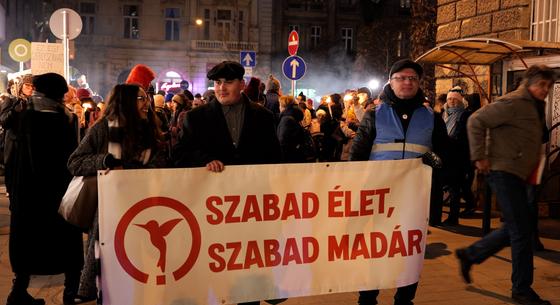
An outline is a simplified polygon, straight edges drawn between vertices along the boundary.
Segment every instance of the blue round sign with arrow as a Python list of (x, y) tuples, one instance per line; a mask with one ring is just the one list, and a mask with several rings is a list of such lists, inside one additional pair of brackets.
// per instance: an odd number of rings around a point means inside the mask
[(282, 65), (283, 73), (288, 79), (293, 80), (298, 80), (302, 78), (305, 74), (306, 70), (306, 65), (303, 59), (297, 55), (293, 56), (287, 57), (284, 61)]

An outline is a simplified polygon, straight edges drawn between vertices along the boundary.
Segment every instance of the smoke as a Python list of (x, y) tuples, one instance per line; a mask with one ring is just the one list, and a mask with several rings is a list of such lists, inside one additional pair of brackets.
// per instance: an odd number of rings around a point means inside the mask
[[(311, 89), (315, 90), (316, 98), (324, 95), (328, 95), (334, 93), (341, 93), (348, 89), (356, 89), (362, 87), (367, 87), (369, 81), (374, 78), (383, 83), (381, 76), (368, 73), (363, 71), (363, 69), (357, 69), (354, 54), (350, 54), (341, 46), (337, 46), (327, 50), (310, 52), (302, 52), (297, 55), (302, 57), (306, 63), (307, 69), (303, 78), (297, 81), (296, 96), (300, 91), (300, 89)], [(284, 76), (282, 70), (282, 63), (286, 57), (277, 53), (272, 60), (272, 70), (274, 75), (281, 81), (284, 94), (289, 94), (291, 90), (291, 81)]]

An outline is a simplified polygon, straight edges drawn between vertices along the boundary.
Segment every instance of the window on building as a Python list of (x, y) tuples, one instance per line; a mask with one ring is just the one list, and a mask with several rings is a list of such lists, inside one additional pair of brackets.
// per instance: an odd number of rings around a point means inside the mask
[(408, 8), (406, 9), (410, 8), (410, 0), (400, 0), (400, 7), (403, 8)]
[(299, 25), (288, 25), (288, 28), (289, 32), (294, 31), (298, 32), (299, 34)]
[(319, 46), (321, 35), (321, 26), (311, 26), (311, 36), (310, 34), (311, 40), (311, 46), (312, 48), (316, 48)]
[(352, 50), (353, 40), (353, 29), (351, 28), (342, 28), (341, 31), (341, 36), (344, 47), (346, 51), (348, 51)]
[(87, 35), (94, 34), (95, 17), (96, 11), (96, 4), (92, 2), (81, 2), (79, 6), (79, 9), (82, 22), (82, 30), (81, 34)]
[(135, 39), (139, 39), (139, 10), (138, 6), (134, 5), (123, 5), (124, 27), (124, 38)]
[(229, 41), (232, 28), (232, 11), (230, 10), (217, 10), (216, 23), (218, 38), (218, 40), (227, 41)]
[(304, 4), (303, 3), (301, 0), (288, 0), (287, 3), (288, 9), (302, 9)]
[(210, 26), (211, 22), (210, 15), (210, 10), (208, 9), (204, 9), (204, 38), (205, 40), (209, 40), (210, 38)]
[(307, 4), (307, 9), (311, 11), (318, 11), (323, 10), (324, 6), (324, 0), (314, 0), (312, 1), (308, 1)]
[(560, 38), (559, 29), (560, 25), (558, 21), (560, 7), (559, 0), (533, 0), (532, 7), (531, 35), (531, 39), (538, 41), (559, 42)]
[(178, 41), (180, 37), (180, 8), (165, 8), (165, 39), (168, 40)]
[(244, 13), (243, 11), (239, 11), (238, 16), (238, 41), (244, 41), (244, 28), (245, 26)]

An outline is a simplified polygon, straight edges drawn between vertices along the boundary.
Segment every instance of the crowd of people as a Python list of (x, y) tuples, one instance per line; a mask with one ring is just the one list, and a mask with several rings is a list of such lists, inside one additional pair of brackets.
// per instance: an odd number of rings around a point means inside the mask
[[(148, 66), (138, 65), (133, 68), (125, 84), (115, 85), (105, 101), (95, 98), (89, 88), (73, 88), (61, 76), (53, 73), (20, 76), (9, 84), (9, 91), (1, 96), (0, 123), (3, 129), (5, 177), (11, 212), (10, 261), (14, 273), (13, 288), (8, 298), (7, 305), (42, 305), (44, 300), (34, 298), (26, 292), (31, 275), (65, 273), (64, 304), (76, 304), (102, 298), (96, 280), (100, 275), (97, 253), (99, 236), (98, 214), (92, 222), (84, 254), (81, 231), (65, 222), (58, 213), (58, 206), (72, 176), (95, 176), (98, 170), (176, 167), (205, 167), (212, 172), (220, 172), (230, 165), (383, 160), (418, 158), (434, 168), (430, 217), (430, 225), (458, 225), (459, 217), (474, 212), (476, 202), (471, 189), (476, 169), (489, 174), (504, 214), (505, 226), (490, 237), (457, 252), (465, 280), (470, 281), (469, 269), (511, 242), (513, 256), (512, 297), (523, 304), (551, 304), (540, 299), (532, 289), (532, 245), (538, 242), (533, 226), (524, 217), (532, 213), (517, 207), (529, 201), (523, 187), (530, 187), (524, 180), (535, 166), (535, 148), (542, 143), (533, 139), (542, 138), (543, 112), (540, 106), (555, 78), (546, 67), (531, 67), (517, 93), (481, 109), (478, 95), (466, 95), (462, 86), (451, 87), (439, 104), (427, 100), (420, 86), (423, 68), (411, 60), (400, 60), (391, 67), (388, 82), (376, 97), (365, 87), (322, 96), (316, 109), (313, 101), (302, 93), (296, 96), (284, 94), (278, 80), (271, 74), (264, 82), (254, 76), (245, 84), (243, 67), (237, 62), (225, 61), (212, 68), (206, 76), (214, 82), (214, 89), (193, 95), (188, 89), (177, 93), (154, 92), (152, 84), (155, 74)], [(525, 123), (527, 148), (515, 158), (509, 158), (512, 135), (502, 131), (502, 127)], [(395, 305), (413, 304), (418, 283), (397, 289)], [(498, 150), (488, 150), (482, 139), (485, 129), (504, 141)], [(358, 304), (377, 304), (378, 290), (361, 291)], [(442, 224), (442, 203), (444, 190), (448, 194), (450, 213)], [(527, 105), (517, 107), (516, 100), (523, 100)], [(528, 117), (520, 118), (515, 115), (522, 112)], [(284, 300), (268, 300), (272, 305)], [(520, 194), (507, 193), (515, 188)], [(459, 212), (464, 201), (464, 212)]]

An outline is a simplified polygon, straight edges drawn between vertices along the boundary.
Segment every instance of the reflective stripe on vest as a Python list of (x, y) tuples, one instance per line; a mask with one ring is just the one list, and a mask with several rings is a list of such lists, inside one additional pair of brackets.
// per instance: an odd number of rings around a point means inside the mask
[(434, 116), (432, 110), (426, 107), (419, 107), (413, 113), (405, 136), (401, 122), (396, 113), (392, 108), (386, 104), (380, 104), (376, 109), (375, 121), (376, 133), (376, 137), (370, 155), (370, 160), (389, 160), (415, 158), (431, 150), (432, 148), (432, 134), (434, 126)]

